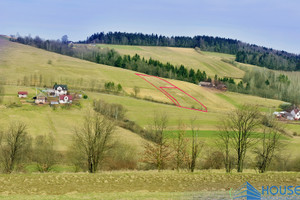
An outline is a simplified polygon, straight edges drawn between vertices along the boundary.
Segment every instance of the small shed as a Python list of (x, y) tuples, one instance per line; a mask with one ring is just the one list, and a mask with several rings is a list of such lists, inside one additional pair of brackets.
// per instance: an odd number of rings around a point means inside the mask
[(28, 94), (28, 92), (26, 91), (19, 91), (18, 93), (18, 97), (21, 98), (27, 98)]
[(210, 82), (201, 82), (200, 81), (199, 86), (206, 87), (214, 87), (214, 85)]
[(59, 102), (57, 101), (51, 101), (50, 104), (50, 106), (55, 106), (59, 104)]

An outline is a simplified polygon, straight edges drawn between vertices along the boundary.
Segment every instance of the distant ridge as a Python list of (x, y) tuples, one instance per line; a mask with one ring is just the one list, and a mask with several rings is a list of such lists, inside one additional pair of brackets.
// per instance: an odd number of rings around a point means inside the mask
[(173, 36), (171, 37), (154, 34), (133, 33), (119, 32), (111, 32), (105, 33), (101, 31), (90, 36), (84, 41), (79, 41), (79, 43), (100, 43), (107, 44), (128, 45), (151, 46), (185, 47), (192, 48), (198, 47), (203, 51), (209, 51), (236, 55), (236, 61), (248, 64), (251, 64), (271, 69), (289, 71), (300, 71), (300, 55), (296, 54), (255, 45), (246, 43), (238, 40), (218, 37), (206, 36), (196, 36), (192, 37), (184, 36)]

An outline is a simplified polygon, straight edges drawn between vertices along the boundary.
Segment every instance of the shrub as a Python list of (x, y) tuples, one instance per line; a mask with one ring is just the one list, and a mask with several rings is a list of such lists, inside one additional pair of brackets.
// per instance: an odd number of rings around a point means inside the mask
[(104, 163), (106, 164), (102, 167), (105, 169), (111, 170), (115, 170), (130, 169), (130, 170), (137, 169), (138, 158), (137, 157), (137, 148), (131, 145), (118, 142), (116, 142), (113, 149), (108, 153), (107, 157)]
[(100, 113), (105, 116), (116, 120), (123, 120), (125, 116), (126, 110), (121, 104), (111, 104), (106, 102), (102, 100), (95, 100), (94, 103), (94, 110), (99, 113)]
[(224, 167), (224, 163), (223, 160), (224, 158), (222, 152), (218, 151), (213, 151), (215, 152), (210, 152), (205, 159), (202, 167), (204, 169), (220, 169)]
[(286, 111), (287, 110), (293, 109), (292, 108), (292, 104), (290, 103), (283, 103), (279, 105), (279, 108)]
[(62, 104), (61, 108), (64, 109), (68, 110), (71, 109), (72, 104), (67, 103), (63, 105)]
[(87, 99), (88, 97), (85, 93), (83, 96), (84, 99)]
[(297, 132), (293, 132), (293, 136), (298, 136)]

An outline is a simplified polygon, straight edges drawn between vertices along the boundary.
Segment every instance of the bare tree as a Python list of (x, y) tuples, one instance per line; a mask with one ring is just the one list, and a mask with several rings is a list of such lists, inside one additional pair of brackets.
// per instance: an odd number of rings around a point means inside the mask
[(111, 137), (114, 131), (115, 127), (115, 123), (112, 121), (104, 117), (97, 113), (89, 113), (85, 118), (82, 127), (75, 129), (74, 141), (74, 145), (77, 149), (77, 154), (81, 154), (83, 156), (77, 156), (84, 159), (89, 172), (94, 174), (97, 170), (99, 165), (103, 161), (104, 157), (108, 150), (112, 148), (111, 141)]
[(219, 126), (219, 132), (218, 139), (216, 142), (217, 147), (218, 147), (223, 154), (223, 159), (225, 167), (227, 173), (230, 173), (232, 170), (233, 166), (233, 162), (234, 160), (231, 155), (231, 132), (228, 130), (229, 126), (227, 123), (229, 122), (225, 120), (222, 121), (221, 119), (222, 124), (223, 125)]
[(204, 142), (198, 140), (199, 131), (200, 130), (196, 129), (195, 124), (196, 118), (194, 118), (190, 120), (191, 126), (191, 149), (190, 154), (188, 157), (188, 166), (191, 172), (194, 172), (194, 170), (196, 166), (196, 162), (204, 145)]
[(164, 132), (167, 126), (168, 119), (167, 115), (164, 113), (160, 115), (155, 114), (153, 121), (153, 125), (151, 128), (150, 132), (152, 135), (151, 139), (152, 143), (149, 142), (145, 143), (145, 149), (143, 162), (154, 165), (158, 170), (159, 171), (165, 168), (166, 166), (167, 160), (168, 162), (171, 157), (171, 152), (170, 147), (164, 134)]
[(140, 92), (140, 88), (136, 86), (135, 85), (133, 89), (134, 91), (134, 96), (137, 97)]
[(19, 164), (20, 161), (25, 158), (29, 151), (31, 145), (31, 141), (29, 136), (27, 136), (26, 127), (25, 123), (19, 122), (14, 122), (16, 123), (11, 123), (8, 129), (4, 132), (3, 137), (3, 141), (1, 145), (1, 156), (3, 161), (4, 167), (4, 171), (7, 173), (11, 173), (16, 165)]
[(33, 162), (34, 160), (37, 164), (37, 167), (40, 172), (48, 172), (53, 166), (53, 165), (57, 163), (58, 155), (58, 154), (54, 149), (54, 139), (52, 135), (50, 134), (46, 135), (40, 135), (35, 138), (35, 143), (33, 155)]
[(176, 170), (179, 171), (179, 169), (183, 167), (184, 163), (186, 162), (187, 154), (187, 148), (188, 140), (185, 138), (186, 134), (185, 127), (181, 120), (178, 123), (178, 131), (174, 134), (176, 134), (176, 136), (173, 140), (174, 158), (175, 158)]
[(261, 122), (261, 115), (259, 111), (257, 106), (247, 105), (243, 105), (233, 111), (227, 115), (222, 126), (228, 136), (225, 136), (231, 141), (233, 149), (236, 151), (237, 155), (236, 160), (237, 158), (237, 171), (242, 173), (243, 169), (244, 159), (248, 148), (257, 142), (258, 138), (254, 131), (260, 126)]
[(264, 128), (263, 126), (263, 131), (261, 140), (259, 144), (254, 150), (254, 152), (256, 156), (256, 166), (258, 169), (260, 173), (264, 173), (268, 167), (274, 156), (277, 150), (278, 151), (279, 150), (281, 146), (280, 137), (284, 131), (272, 116), (265, 116), (263, 122)]

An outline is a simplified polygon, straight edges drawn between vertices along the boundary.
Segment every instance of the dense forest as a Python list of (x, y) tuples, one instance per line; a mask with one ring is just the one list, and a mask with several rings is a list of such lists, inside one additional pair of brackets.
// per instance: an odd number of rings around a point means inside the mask
[(82, 59), (101, 64), (132, 70), (143, 73), (156, 76), (180, 80), (190, 82), (196, 84), (201, 81), (207, 81), (212, 82), (216, 85), (225, 83), (229, 91), (242, 93), (259, 96), (266, 98), (277, 99), (293, 103), (297, 105), (300, 99), (298, 79), (292, 82), (286, 75), (281, 74), (270, 71), (262, 72), (262, 70), (258, 70), (248, 71), (243, 78), (243, 80), (237, 83), (231, 78), (214, 76), (214, 78), (208, 77), (205, 71), (195, 70), (182, 65), (176, 66), (170, 63), (163, 63), (158, 60), (141, 58), (138, 54), (133, 56), (127, 55), (122, 56), (113, 49), (101, 48), (91, 45), (86, 45), (76, 44), (75, 46), (64, 39), (55, 41), (53, 40), (43, 40), (38, 37), (33, 38), (29, 37), (19, 37), (16, 39), (10, 39), (13, 41), (43, 49), (61, 54), (70, 56)]
[(253, 64), (271, 69), (289, 71), (300, 71), (300, 55), (289, 53), (284, 51), (280, 51), (255, 45), (248, 44), (237, 40), (217, 37), (203, 36), (185, 37), (187, 36), (174, 36), (170, 37), (154, 34), (131, 33), (117, 32), (107, 32), (109, 33), (100, 32), (92, 35), (84, 41), (80, 41), (79, 43), (101, 43), (108, 44), (131, 45), (156, 46), (184, 47), (193, 48), (198, 47), (204, 51), (208, 51), (224, 53), (236, 55), (236, 61), (244, 63)]

